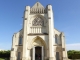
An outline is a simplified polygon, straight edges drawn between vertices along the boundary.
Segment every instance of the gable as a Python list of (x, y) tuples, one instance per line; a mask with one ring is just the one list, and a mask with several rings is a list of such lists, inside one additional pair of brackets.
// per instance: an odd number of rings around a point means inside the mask
[(32, 8), (36, 8), (34, 9), (39, 8), (44, 8), (42, 4), (39, 2), (37, 2), (37, 4), (36, 2)]

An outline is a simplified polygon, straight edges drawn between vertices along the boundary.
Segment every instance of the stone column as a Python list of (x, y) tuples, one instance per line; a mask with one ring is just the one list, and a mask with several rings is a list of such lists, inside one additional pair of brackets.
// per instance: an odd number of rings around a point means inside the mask
[(30, 6), (26, 6), (26, 9), (24, 14), (24, 18), (23, 31), (23, 51), (22, 60), (29, 60), (29, 54), (30, 56), (29, 52), (28, 47), (28, 41), (27, 43), (28, 39), (27, 36), (28, 38), (28, 22), (30, 18), (29, 19), (30, 10)]
[(44, 60), (44, 47), (42, 45), (42, 60)]
[(67, 60), (67, 53), (65, 43), (65, 38), (64, 33), (61, 33), (61, 37), (62, 45), (62, 54), (63, 60)]
[(33, 52), (32, 50), (33, 55), (32, 56), (32, 60), (35, 60), (35, 47), (33, 47)]
[(54, 56), (55, 51), (54, 50), (54, 46), (53, 46), (55, 41), (53, 35), (54, 37), (54, 28), (53, 19), (53, 15), (52, 6), (50, 5), (48, 5), (47, 8), (48, 22), (48, 26), (49, 32), (48, 30), (49, 34), (49, 60), (55, 60), (55, 54)]

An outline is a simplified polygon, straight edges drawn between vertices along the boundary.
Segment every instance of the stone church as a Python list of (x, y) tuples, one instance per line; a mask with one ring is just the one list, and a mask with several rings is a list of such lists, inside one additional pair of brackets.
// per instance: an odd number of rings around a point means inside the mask
[(47, 5), (45, 8), (40, 2), (36, 2), (33, 7), (27, 6), (26, 7), (24, 12), (23, 21), (23, 26), (21, 30), (13, 35), (12, 42), (11, 53), (10, 60), (67, 60), (67, 51), (65, 45), (65, 38), (64, 33), (59, 31), (54, 28), (54, 20), (52, 7), (51, 5)]

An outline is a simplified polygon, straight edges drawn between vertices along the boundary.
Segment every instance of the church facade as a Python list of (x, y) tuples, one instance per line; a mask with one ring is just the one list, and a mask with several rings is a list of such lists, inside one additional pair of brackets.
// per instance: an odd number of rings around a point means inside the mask
[(10, 60), (67, 60), (67, 53), (65, 45), (65, 38), (64, 33), (59, 31), (54, 28), (54, 19), (53, 14), (52, 7), (51, 5), (47, 5), (45, 9), (44, 7), (41, 3), (37, 2), (38, 3), (35, 3), (33, 7), (28, 6), (27, 5), (25, 10), (24, 13), (23, 22), (23, 26), (21, 30), (19, 32), (15, 33), (14, 34), (12, 40), (13, 38), (12, 43), (11, 53)]

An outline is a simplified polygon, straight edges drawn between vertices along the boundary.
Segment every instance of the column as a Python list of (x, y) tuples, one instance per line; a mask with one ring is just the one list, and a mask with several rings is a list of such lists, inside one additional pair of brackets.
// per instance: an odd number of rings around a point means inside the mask
[(30, 19), (29, 15), (30, 13), (30, 6), (26, 6), (26, 9), (24, 14), (24, 18), (23, 31), (23, 49), (22, 56), (22, 60), (29, 60), (29, 50), (27, 49), (28, 47), (28, 41), (27, 43), (28, 39), (28, 37), (27, 39), (29, 31), (29, 27), (28, 23)]
[(48, 26), (49, 32), (48, 30), (49, 34), (49, 60), (55, 60), (55, 54), (54, 56), (55, 53), (54, 48), (53, 44), (54, 45), (55, 40), (53, 36), (54, 36), (54, 28), (53, 19), (53, 15), (52, 6), (50, 5), (47, 6), (48, 10), (47, 8), (48, 20)]
[(35, 60), (35, 48), (34, 46), (32, 50), (34, 51), (32, 51), (33, 57), (32, 55), (32, 60)]
[(42, 60), (44, 60), (44, 47), (42, 45)]

